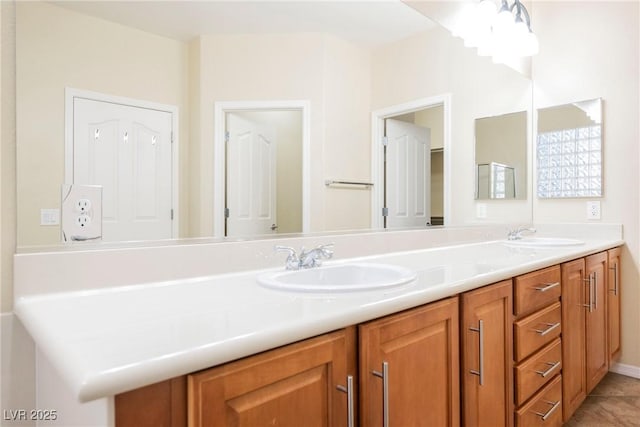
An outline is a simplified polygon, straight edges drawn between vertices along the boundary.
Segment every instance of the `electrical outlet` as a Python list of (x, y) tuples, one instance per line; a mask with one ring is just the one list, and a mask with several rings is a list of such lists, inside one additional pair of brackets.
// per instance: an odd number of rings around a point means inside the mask
[(587, 219), (590, 220), (600, 220), (601, 218), (601, 205), (600, 201), (587, 201), (586, 205), (587, 207)]
[(476, 217), (479, 219), (485, 219), (487, 216), (487, 205), (484, 203), (477, 203), (476, 206)]
[(62, 242), (69, 242), (92, 241), (100, 240), (102, 236), (102, 186), (82, 185), (62, 185), (62, 227), (61, 232)]
[(76, 211), (80, 213), (87, 213), (91, 211), (92, 205), (90, 199), (85, 198), (81, 198), (76, 201)]

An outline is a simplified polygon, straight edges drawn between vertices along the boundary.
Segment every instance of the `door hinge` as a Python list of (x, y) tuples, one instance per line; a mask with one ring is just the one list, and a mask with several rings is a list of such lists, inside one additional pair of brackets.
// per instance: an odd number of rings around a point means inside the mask
[(174, 210), (172, 209), (171, 208), (170, 215), (171, 220), (174, 220)]
[(382, 145), (386, 147), (387, 145), (388, 147), (388, 138), (387, 136), (383, 136), (381, 141)]
[(383, 207), (382, 210), (382, 215), (383, 217), (387, 217), (389, 211), (387, 207)]
[(225, 142), (228, 143), (230, 138), (230, 133), (227, 131), (225, 131)]
[(229, 218), (230, 214), (229, 208), (225, 208), (224, 211), (225, 218)]

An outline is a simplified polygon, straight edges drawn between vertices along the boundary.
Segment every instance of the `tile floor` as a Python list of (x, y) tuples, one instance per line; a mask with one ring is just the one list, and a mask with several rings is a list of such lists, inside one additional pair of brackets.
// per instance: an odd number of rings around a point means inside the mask
[(640, 379), (633, 378), (613, 373), (608, 373), (598, 386), (592, 391), (570, 420), (566, 423), (564, 427), (629, 427), (640, 426)]

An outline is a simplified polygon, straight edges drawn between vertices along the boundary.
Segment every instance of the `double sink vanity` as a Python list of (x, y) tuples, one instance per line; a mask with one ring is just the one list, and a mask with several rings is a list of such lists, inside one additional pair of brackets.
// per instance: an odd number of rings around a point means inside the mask
[[(16, 312), (42, 352), (60, 374), (74, 398), (83, 401), (106, 398), (114, 401), (104, 425), (127, 426), (164, 426), (263, 425), (266, 420), (274, 425), (400, 426), (417, 425), (519, 426), (558, 425), (567, 420), (605, 373), (620, 347), (619, 298), (620, 247), (624, 244), (619, 225), (602, 232), (578, 231), (564, 237), (544, 235), (513, 240), (497, 239), (455, 240), (445, 243), (348, 258), (340, 258), (340, 237), (333, 248), (337, 258), (312, 269), (286, 270), (281, 267), (85, 289), (39, 292), (27, 286), (16, 298)], [(16, 257), (17, 277), (28, 278), (26, 272), (42, 255), (33, 259)], [(405, 232), (403, 239), (413, 241), (429, 235), (429, 231)], [(364, 245), (382, 237), (356, 236)], [(282, 263), (283, 256), (270, 256)]]

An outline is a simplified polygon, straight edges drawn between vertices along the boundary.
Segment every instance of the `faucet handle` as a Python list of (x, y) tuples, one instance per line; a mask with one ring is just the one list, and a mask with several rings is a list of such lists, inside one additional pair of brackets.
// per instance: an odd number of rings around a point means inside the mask
[(288, 254), (286, 261), (285, 268), (288, 270), (295, 270), (299, 269), (300, 265), (300, 261), (299, 257), (294, 248), (286, 246), (276, 245), (275, 244), (274, 249), (275, 252), (287, 252)]
[(316, 249), (326, 258), (331, 258), (334, 252), (333, 250), (334, 244), (335, 243), (331, 243), (327, 244), (319, 245)]

